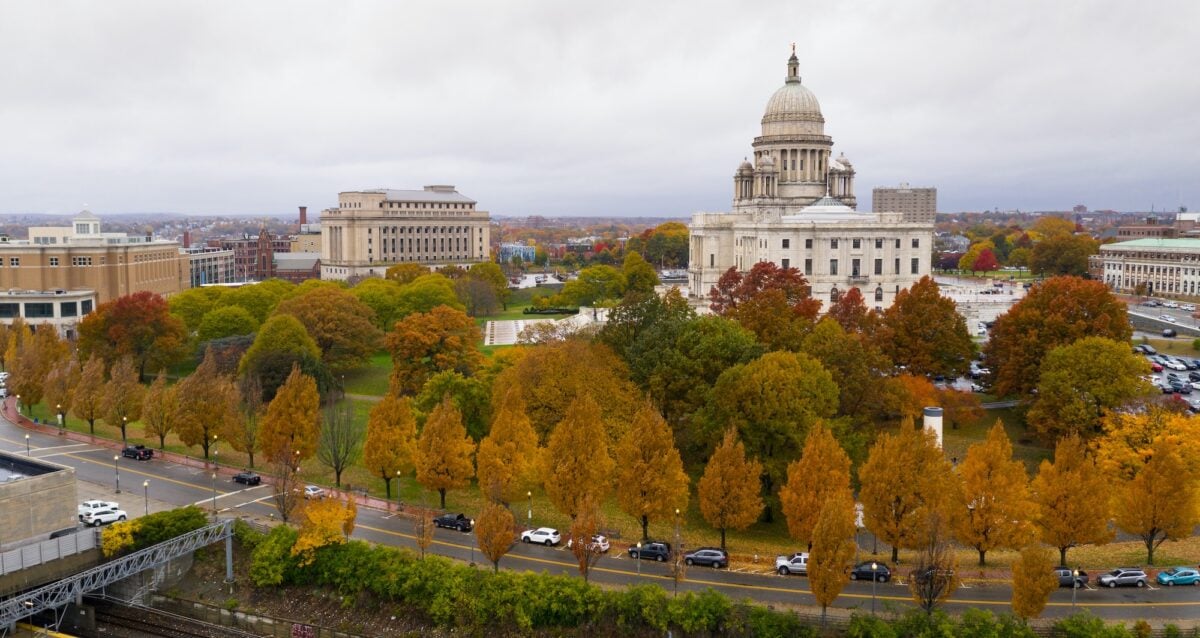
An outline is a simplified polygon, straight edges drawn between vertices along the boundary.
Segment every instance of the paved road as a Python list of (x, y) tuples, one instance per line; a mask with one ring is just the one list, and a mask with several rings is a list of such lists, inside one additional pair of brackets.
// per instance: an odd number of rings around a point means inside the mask
[[(274, 512), (269, 486), (245, 487), (220, 477), (214, 482), (211, 471), (174, 465), (158, 459), (144, 462), (122, 459), (118, 463), (122, 493), (117, 495), (112, 449), (73, 442), (58, 436), (35, 433), (31, 437), (32, 455), (76, 468), (81, 494), (118, 500), (132, 516), (142, 513), (143, 481), (150, 480), (149, 496), (153, 506), (196, 504), (208, 508), (215, 502), (222, 515), (243, 515), (264, 519)], [(1143, 618), (1200, 620), (1200, 587), (1102, 590), (1088, 589), (1077, 591), (1077, 606), (1109, 619)], [(680, 590), (695, 590), (711, 587), (738, 599), (747, 598), (765, 603), (812, 604), (806, 577), (784, 577), (772, 574), (768, 557), (755, 569), (732, 571), (690, 568)], [(613, 552), (592, 569), (592, 580), (606, 584), (621, 585), (637, 582), (655, 582), (670, 590), (672, 582), (665, 565), (634, 561), (618, 554), (623, 547), (614, 542)], [(383, 511), (360, 507), (354, 537), (378, 543), (415, 548), (411, 520)], [(501, 562), (502, 567), (577, 576), (574, 558), (566, 549), (518, 544)], [(884, 605), (904, 607), (911, 605), (906, 588), (899, 583), (878, 584), (873, 594), (871, 584), (851, 582), (836, 602), (836, 607), (870, 609), (873, 598), (881, 611)], [(1006, 584), (993, 584), (960, 588), (946, 608), (958, 613), (972, 607), (1006, 611), (1012, 594)], [(475, 549), (473, 535), (437, 529), (432, 552), (458, 559), (483, 561)], [(25, 431), (5, 420), (0, 420), (0, 449), (25, 454)], [(1054, 592), (1046, 616), (1063, 616), (1073, 611), (1071, 590)]]

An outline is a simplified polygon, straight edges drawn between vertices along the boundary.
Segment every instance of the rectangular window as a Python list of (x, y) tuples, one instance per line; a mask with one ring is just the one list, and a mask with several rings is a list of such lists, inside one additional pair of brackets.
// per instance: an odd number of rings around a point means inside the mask
[(11, 257), (10, 260), (10, 264), (8, 264), (12, 267), (19, 267), (20, 265), (20, 258), (16, 257)]
[(805, 242), (805, 248), (808, 249), (812, 249), (813, 245), (813, 240), (811, 239), (806, 239)]
[(838, 275), (838, 259), (831, 259), (829, 269), (830, 267), (830, 275)]
[(37, 303), (27, 302), (25, 305), (25, 318), (53, 318), (53, 303)]
[(882, 263), (882, 259), (874, 259), (874, 275), (882, 275), (883, 268)]
[(710, 254), (710, 267), (715, 267), (715, 254)]
[(860, 249), (861, 247), (861, 240), (856, 238), (852, 240), (852, 248), (855, 249)]
[(894, 266), (895, 274), (900, 274), (900, 258), (896, 258), (894, 261)]
[(84, 315), (90, 314), (93, 310), (93, 304), (92, 300), (83, 300), (81, 303), (81, 314)]
[(911, 274), (919, 274), (919, 266), (920, 262), (919, 258), (911, 258)]
[(912, 247), (914, 249), (918, 249), (919, 247), (919, 239), (914, 237), (911, 241)]
[(804, 259), (804, 274), (808, 276), (812, 276), (812, 259)]
[(875, 248), (878, 249), (882, 249), (883, 241), (883, 240), (878, 238), (876, 239), (875, 240)]
[(895, 240), (895, 247), (896, 249), (900, 249), (901, 245), (901, 240), (897, 237)]
[(60, 305), (60, 317), (73, 317), (77, 316), (77, 310), (78, 306), (77, 302), (62, 302)]
[(838, 249), (838, 240), (833, 238), (830, 242), (830, 248), (834, 250)]
[(860, 259), (854, 258), (856, 259), (852, 259), (852, 276), (856, 277), (860, 276)]
[(790, 240), (788, 239), (782, 239), (782, 249), (786, 249), (790, 248)]
[(55, 267), (59, 266), (59, 261), (58, 257), (50, 257), (49, 260), (49, 264), (51, 267)]
[(14, 318), (18, 315), (19, 304), (15, 303), (0, 303), (0, 318), (7, 318), (9, 319)]
[(781, 265), (783, 269), (788, 269), (790, 266), (790, 260), (786, 258), (785, 258), (781, 260)]

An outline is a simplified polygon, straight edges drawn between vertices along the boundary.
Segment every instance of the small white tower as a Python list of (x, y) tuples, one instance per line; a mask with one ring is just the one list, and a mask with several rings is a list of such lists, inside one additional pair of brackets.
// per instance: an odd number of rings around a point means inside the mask
[(923, 429), (931, 431), (935, 434), (936, 440), (939, 448), (943, 448), (943, 409), (939, 407), (925, 407), (923, 411)]

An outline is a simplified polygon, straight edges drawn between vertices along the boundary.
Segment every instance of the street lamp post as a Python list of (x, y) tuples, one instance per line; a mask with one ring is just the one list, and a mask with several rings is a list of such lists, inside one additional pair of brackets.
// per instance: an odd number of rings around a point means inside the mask
[(114, 455), (113, 458), (114, 463), (115, 485), (116, 488), (115, 491), (118, 495), (121, 493), (119, 478), (119, 468), (118, 463), (119, 459), (119, 455)]
[[(471, 554), (470, 555), (470, 566), (475, 567), (474, 554), (475, 543), (473, 539), (469, 541)], [(473, 530), (475, 525), (475, 520), (471, 518), (470, 523)]]
[(148, 510), (148, 493), (149, 481), (148, 479), (143, 482), (144, 493), (144, 497), (145, 515), (148, 515), (149, 511)]
[(122, 416), (122, 436), (123, 444), (126, 443), (127, 416)]
[(25, 434), (25, 440), (27, 451), (27, 456), (31, 456), (30, 443), (30, 436), (29, 434)]
[(872, 615), (875, 615), (876, 611), (876, 584), (878, 579), (877, 572), (878, 565), (875, 561), (871, 563), (872, 577)]
[(642, 542), (639, 540), (636, 545), (638, 550), (636, 564), (637, 562), (637, 573), (640, 579), (641, 553), (642, 546)]
[(56, 411), (58, 419), (58, 423), (60, 430), (59, 434), (61, 435), (65, 433), (65, 416), (62, 410), (61, 404), (56, 404)]
[(1072, 572), (1072, 608), (1074, 609), (1076, 605), (1076, 593), (1079, 586), (1078, 578), (1079, 574), (1079, 570), (1075, 568)]
[(527, 490), (527, 495), (529, 502), (528, 511), (527, 513), (528, 527), (532, 529), (532, 492)]
[(214, 471), (211, 475), (212, 481), (212, 491), (213, 495), (212, 500), (212, 505), (214, 521), (218, 519), (216, 498), (217, 500), (216, 481), (216, 474)]
[(401, 470), (396, 470), (396, 480), (397, 502), (397, 514), (401, 513), (402, 507), (402, 503), (400, 487)]
[(17, 401), (17, 410), (19, 416), (21, 413), (21, 395), (17, 393), (16, 397)]

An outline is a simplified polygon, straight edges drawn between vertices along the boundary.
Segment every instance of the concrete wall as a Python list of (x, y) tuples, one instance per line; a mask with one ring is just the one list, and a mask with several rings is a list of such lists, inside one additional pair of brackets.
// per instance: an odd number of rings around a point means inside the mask
[(24, 456), (0, 452), (0, 465), (6, 469), (11, 468), (24, 476), (20, 478), (0, 483), (0, 549), (14, 542), (37, 537), (45, 538), (50, 532), (77, 526), (77, 509), (76, 478), (74, 469), (40, 460), (31, 460)]

